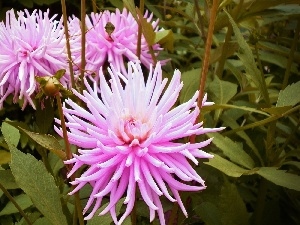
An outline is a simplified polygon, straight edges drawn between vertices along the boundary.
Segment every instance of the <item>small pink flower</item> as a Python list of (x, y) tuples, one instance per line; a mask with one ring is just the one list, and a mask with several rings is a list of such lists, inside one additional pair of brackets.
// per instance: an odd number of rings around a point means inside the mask
[[(2, 108), (3, 103), (8, 95), (13, 94), (15, 103), (20, 99), (24, 99), (23, 108), (29, 103), (35, 108), (32, 96), (38, 86), (35, 80), (35, 76), (48, 76), (53, 74), (60, 69), (67, 69), (67, 58), (65, 52), (65, 41), (62, 20), (56, 21), (54, 16), (49, 19), (49, 10), (45, 12), (34, 10), (31, 15), (27, 10), (17, 12), (18, 16), (16, 17), (13, 9), (6, 12), (6, 23), (0, 22), (0, 47), (1, 51), (0, 58), (0, 108)], [(61, 81), (65, 84), (68, 79), (65, 75)]]
[[(193, 124), (199, 113), (197, 105), (198, 91), (189, 101), (174, 107), (183, 84), (180, 80), (181, 73), (176, 69), (167, 88), (167, 79), (162, 79), (162, 72), (160, 62), (154, 69), (151, 67), (146, 83), (140, 64), (129, 62), (126, 78), (112, 66), (109, 70), (111, 77), (109, 84), (105, 81), (104, 75), (100, 71), (100, 88), (94, 83), (93, 89), (85, 79), (86, 90), (82, 95), (74, 90), (75, 95), (86, 103), (87, 109), (83, 108), (69, 98), (64, 106), (64, 114), (67, 118), (68, 136), (70, 143), (80, 147), (79, 154), (64, 163), (74, 165), (68, 176), (69, 177), (81, 167), (87, 164), (87, 169), (71, 183), (78, 186), (69, 194), (77, 193), (85, 184), (90, 184), (93, 188), (88, 201), (84, 209), (84, 214), (92, 207), (91, 211), (84, 219), (89, 219), (93, 217), (96, 211), (100, 206), (104, 196), (109, 195), (110, 201), (107, 207), (102, 211), (100, 215), (110, 212), (115, 224), (121, 224), (131, 212), (135, 203), (135, 194), (138, 188), (142, 198), (148, 206), (150, 211), (150, 222), (154, 219), (157, 212), (161, 225), (166, 224), (160, 196), (164, 196), (173, 202), (177, 202), (186, 216), (186, 212), (178, 191), (199, 191), (205, 189), (204, 181), (197, 173), (189, 163), (189, 159), (197, 165), (197, 158), (209, 158), (213, 156), (199, 149), (209, 144), (212, 139), (197, 143), (181, 143), (176, 140), (186, 137), (219, 131), (224, 128), (203, 128), (202, 123)], [(123, 204), (128, 204), (123, 215), (118, 221), (115, 209), (116, 204), (125, 193), (126, 198)], [(190, 181), (200, 184), (193, 186), (185, 183)], [(206, 102), (206, 96), (202, 105), (209, 105), (214, 103)], [(62, 136), (62, 130), (55, 127), (57, 132)]]
[[(86, 17), (85, 23), (86, 27), (86, 52), (85, 56), (86, 62), (85, 70), (90, 74), (95, 73), (97, 76), (99, 70), (106, 62), (113, 65), (117, 71), (121, 71), (124, 75), (128, 72), (125, 66), (127, 61), (134, 61), (138, 60), (137, 54), (138, 36), (138, 25), (131, 13), (124, 8), (122, 12), (118, 9), (114, 12), (106, 11), (99, 13), (91, 13), (91, 15)], [(69, 20), (69, 27), (71, 38), (71, 46), (74, 57), (75, 71), (81, 68), (81, 55), (80, 46), (81, 40), (80, 19), (74, 17)], [(139, 59), (148, 69), (153, 62), (147, 43), (143, 35), (142, 37), (141, 42), (141, 55)], [(152, 46), (156, 56), (161, 48), (157, 43)], [(152, 23), (152, 26), (155, 31), (158, 31), (158, 19)], [(153, 15), (149, 15), (149, 17), (147, 12), (144, 16), (148, 22), (151, 22)]]

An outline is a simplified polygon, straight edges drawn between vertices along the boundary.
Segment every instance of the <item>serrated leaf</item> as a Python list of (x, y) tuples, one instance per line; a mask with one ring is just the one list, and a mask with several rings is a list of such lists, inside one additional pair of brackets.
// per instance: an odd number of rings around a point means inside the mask
[[(238, 131), (240, 132), (236, 132), (236, 136), (237, 135), (244, 139), (246, 143), (252, 150), (259, 159), (261, 163), (263, 163), (263, 159), (262, 159), (258, 149), (246, 132), (242, 131)], [(237, 123), (237, 122), (235, 118), (231, 118), (233, 117), (227, 114), (229, 114), (228, 112), (230, 111), (226, 111), (221, 117), (224, 122), (225, 127), (226, 126), (230, 126), (233, 130), (241, 126)]]
[(6, 189), (16, 189), (20, 187), (16, 184), (15, 179), (12, 174), (10, 170), (0, 170), (0, 182), (4, 187)]
[(270, 114), (277, 115), (281, 115), (283, 114), (292, 108), (292, 106), (281, 106), (283, 107), (279, 107), (263, 108), (262, 110)]
[(192, 98), (192, 97), (199, 88), (200, 84), (200, 74), (201, 70), (199, 69), (195, 69), (182, 73), (181, 80), (182, 78), (183, 84), (184, 84), (179, 97), (180, 103), (182, 103), (186, 102)]
[(225, 159), (218, 155), (214, 155), (214, 158), (210, 159), (209, 162), (203, 162), (206, 164), (213, 167), (227, 175), (233, 177), (239, 177), (243, 175), (243, 174), (247, 174), (252, 171), (244, 169), (233, 163)]
[(268, 180), (272, 182), (277, 185), (291, 189), (298, 191), (300, 191), (300, 176), (293, 174), (287, 172), (283, 170), (278, 170), (278, 168), (274, 167), (260, 167), (259, 170), (256, 171), (256, 173)]
[[(15, 197), (14, 198), (15, 201), (19, 206), (22, 210), (26, 209), (31, 206), (33, 204), (30, 198), (26, 194), (22, 194)], [(0, 216), (7, 215), (8, 215), (19, 212), (19, 211), (11, 201), (9, 202), (8, 202), (6, 206), (0, 212)]]
[(18, 130), (19, 129), (17, 129), (11, 125), (5, 122), (3, 122), (1, 128), (2, 133), (4, 137), (5, 141), (10, 143), (14, 146), (17, 146), (20, 139), (20, 134)]
[(223, 224), (238, 225), (245, 225), (249, 224), (249, 217), (245, 204), (238, 191), (236, 187), (236, 185), (226, 182), (223, 184), (219, 198), (219, 209), (221, 213), (221, 217)]
[(43, 215), (49, 219), (53, 225), (67, 225), (66, 219), (62, 211), (59, 189), (55, 184), (54, 178), (49, 174), (44, 166), (41, 161), (39, 161), (30, 154), (24, 154), (8, 143), (12, 154), (12, 160), (10, 166), (17, 183), (20, 187), (31, 199), (34, 204), (39, 210)]
[(250, 169), (254, 168), (255, 164), (252, 158), (243, 150), (243, 146), (239, 143), (232, 141), (229, 137), (225, 137), (218, 133), (207, 133), (208, 137), (212, 138), (213, 136), (213, 141), (212, 141), (221, 151), (222, 149), (223, 154), (231, 160), (231, 161), (236, 163), (246, 168)]
[(9, 163), (11, 159), (11, 153), (4, 150), (0, 150), (0, 165)]
[(280, 91), (277, 102), (276, 106), (278, 107), (287, 106), (293, 106), (299, 103), (300, 101), (300, 81), (297, 82), (287, 86), (285, 89)]
[(32, 132), (20, 127), (17, 127), (26, 134), (36, 142), (43, 147), (51, 151), (55, 154), (59, 156), (61, 159), (65, 159), (66, 157), (66, 155), (58, 141), (54, 136), (50, 135), (36, 133)]
[(223, 11), (226, 13), (233, 28), (234, 33), (238, 43), (240, 47), (240, 49), (237, 55), (238, 55), (244, 66), (246, 71), (246, 74), (250, 77), (252, 82), (257, 86), (260, 92), (264, 98), (268, 103), (269, 99), (269, 96), (267, 90), (266, 84), (264, 79), (262, 78), (261, 73), (257, 67), (254, 57), (250, 48), (240, 31), (237, 25), (229, 13), (225, 10)]
[(221, 80), (217, 77), (215, 77), (213, 81), (209, 84), (208, 88), (209, 96), (214, 102), (216, 104), (225, 104), (233, 97), (234, 97), (237, 92), (237, 85), (233, 83), (226, 81)]

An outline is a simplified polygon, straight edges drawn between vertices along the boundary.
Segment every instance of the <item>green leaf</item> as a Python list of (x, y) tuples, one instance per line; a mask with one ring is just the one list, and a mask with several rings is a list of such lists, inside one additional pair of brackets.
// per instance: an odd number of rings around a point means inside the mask
[(266, 102), (269, 102), (269, 94), (268, 94), (266, 85), (265, 81), (262, 77), (261, 73), (257, 67), (254, 57), (250, 48), (240, 31), (237, 25), (229, 13), (225, 10), (224, 10), (227, 15), (232, 26), (235, 34), (235, 36), (240, 47), (240, 50), (237, 55), (240, 59), (245, 67), (246, 73), (251, 79), (251, 80), (258, 88), (264, 98)]
[(44, 99), (44, 108), (38, 106), (35, 112), (36, 123), (40, 132), (44, 134), (47, 133), (50, 128), (53, 127), (54, 115), (54, 109), (52, 104), (50, 98), (46, 99)]
[(227, 181), (223, 184), (219, 198), (219, 209), (221, 213), (221, 217), (223, 224), (238, 225), (245, 225), (249, 224), (249, 216), (244, 202), (237, 189), (236, 185), (232, 184)]
[[(273, 53), (263, 51), (259, 51), (259, 57), (261, 61), (263, 61), (274, 64), (284, 69), (286, 69), (287, 61), (288, 61), (286, 57)], [(297, 66), (299, 66), (295, 63), (292, 63), (291, 66), (291, 72), (296, 73), (298, 72)]]
[(141, 23), (142, 28), (142, 32), (148, 45), (151, 46), (155, 44), (155, 38), (156, 34), (155, 33), (152, 25), (150, 21), (149, 23), (146, 18), (144, 18), (140, 11), (137, 9), (138, 14), (140, 23)]
[(217, 77), (215, 77), (213, 81), (209, 84), (208, 88), (209, 96), (214, 102), (216, 104), (225, 104), (233, 97), (234, 97), (237, 92), (237, 85), (233, 83), (226, 81), (221, 80)]
[[(22, 210), (24, 210), (31, 206), (32, 206), (33, 203), (32, 202), (28, 196), (29, 195), (23, 194), (17, 195), (19, 196), (14, 197), (14, 199), (18, 205), (19, 205)], [(18, 213), (19, 211), (11, 201), (10, 202), (9, 201), (5, 207), (4, 207), (0, 213), (0, 216), (7, 215), (15, 213)]]
[(13, 175), (10, 170), (0, 170), (0, 182), (4, 187), (6, 189), (16, 189), (20, 187), (16, 184), (15, 179), (13, 176)]
[(278, 98), (277, 105), (276, 105), (277, 107), (288, 106), (293, 106), (299, 103), (300, 101), (300, 81), (297, 82), (287, 86), (285, 89), (280, 91)]
[(261, 167), (260, 169), (255, 172), (258, 174), (277, 185), (291, 189), (298, 191), (300, 191), (300, 176), (293, 174), (287, 172), (283, 170), (278, 170), (278, 168), (274, 167)]
[(239, 177), (243, 175), (243, 174), (247, 174), (251, 172), (252, 171), (244, 169), (233, 163), (225, 159), (220, 156), (215, 154), (214, 157), (215, 158), (210, 159), (209, 162), (204, 162), (204, 163), (213, 167), (217, 169), (227, 175), (233, 177)]
[(11, 159), (11, 153), (4, 150), (0, 150), (0, 165), (9, 163)]
[[(113, 221), (109, 213), (106, 214), (102, 216), (95, 216), (87, 222), (87, 225), (100, 225), (98, 224), (105, 225), (110, 225)], [(125, 199), (126, 198), (121, 198), (116, 205), (116, 213), (120, 212), (122, 206)], [(110, 203), (108, 202), (100, 207), (95, 214), (96, 215), (97, 215)], [(129, 217), (127, 217), (122, 224), (123, 225), (131, 225), (131, 222)]]
[(51, 221), (50, 223), (49, 220), (47, 218), (43, 217), (44, 218), (40, 218), (35, 221), (34, 225), (51, 225)]
[(59, 189), (55, 184), (54, 178), (48, 173), (43, 164), (31, 155), (29, 154), (25, 154), (21, 152), (8, 143), (12, 154), (12, 159), (10, 167), (15, 178), (17, 183), (21, 188), (31, 199), (34, 204), (44, 216), (48, 218), (48, 220), (52, 222), (53, 225), (67, 225), (66, 219), (62, 211)]
[(192, 98), (192, 97), (199, 88), (200, 82), (200, 72), (202, 71), (198, 68), (199, 69), (195, 69), (182, 73), (181, 79), (182, 79), (184, 85), (180, 93), (180, 98), (179, 96), (180, 103), (182, 103), (186, 102)]
[(283, 107), (279, 107), (263, 108), (262, 110), (269, 113), (270, 114), (277, 115), (281, 115), (283, 114), (292, 108), (292, 106), (281, 106)]
[(17, 127), (26, 134), (36, 142), (43, 147), (57, 155), (62, 159), (65, 159), (66, 155), (58, 141), (54, 136), (50, 135), (36, 133), (32, 132), (20, 127)]
[[(234, 97), (237, 92), (237, 85), (233, 83), (226, 81), (221, 80), (216, 76), (212, 82), (208, 85), (208, 94), (209, 96), (215, 104), (225, 104), (233, 97)], [(219, 109), (215, 111), (215, 120), (219, 120), (218, 119), (222, 111), (222, 109)]]
[(135, 7), (135, 4), (133, 0), (123, 0), (124, 7), (128, 9), (135, 19), (137, 20), (137, 15)]
[[(236, 136), (237, 135), (244, 139), (246, 143), (252, 150), (259, 159), (261, 164), (262, 162), (263, 164), (263, 160), (256, 145), (254, 144), (252, 140), (248, 135), (247, 133), (243, 131), (238, 131), (240, 132), (236, 132)], [(236, 122), (236, 119), (232, 117), (229, 113), (229, 111), (227, 111), (222, 115), (221, 119), (223, 120), (225, 126), (228, 126), (232, 128), (233, 129), (235, 129), (241, 126)]]
[(173, 52), (174, 48), (174, 39), (172, 30), (163, 30), (161, 31), (155, 32), (155, 43), (159, 43), (163, 48), (168, 50), (172, 52)]
[(224, 154), (227, 157), (233, 162), (234, 162), (246, 168), (250, 169), (254, 168), (255, 164), (253, 160), (243, 149), (243, 148), (242, 144), (232, 141), (229, 137), (225, 137), (218, 133), (207, 133), (208, 137), (212, 138), (213, 136), (213, 141), (212, 141)]
[(195, 211), (198, 216), (205, 222), (205, 225), (222, 225), (222, 223), (220, 219), (220, 213), (218, 209), (213, 203), (209, 202), (203, 202), (195, 208)]
[(6, 122), (3, 122), (1, 128), (2, 133), (6, 142), (8, 142), (14, 146), (17, 146), (20, 139), (20, 134), (18, 130), (14, 127)]

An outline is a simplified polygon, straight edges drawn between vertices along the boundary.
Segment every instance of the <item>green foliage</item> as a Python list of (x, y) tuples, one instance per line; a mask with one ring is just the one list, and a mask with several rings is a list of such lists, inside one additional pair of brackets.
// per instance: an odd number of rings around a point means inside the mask
[(60, 202), (60, 197), (58, 189), (55, 183), (54, 179), (47, 171), (42, 163), (29, 154), (25, 154), (21, 152), (15, 148), (11, 146), (10, 149), (12, 153), (12, 161), (10, 165), (13, 174), (15, 178), (17, 183), (26, 194), (31, 198), (33, 203), (39, 210), (47, 218), (51, 221), (53, 225), (63, 225), (67, 224), (65, 216), (62, 212), (62, 208)]
[(293, 106), (299, 103), (300, 101), (300, 81), (296, 82), (298, 83), (294, 83), (288, 86), (283, 90), (281, 90), (278, 96), (278, 98), (276, 106), (278, 107), (289, 106)]
[(54, 136), (50, 135), (41, 134), (32, 132), (27, 130), (20, 127), (18, 127), (20, 130), (26, 134), (36, 142), (40, 145), (46, 149), (51, 151), (55, 154), (59, 156), (61, 159), (65, 159), (65, 153), (62, 149), (62, 147), (58, 141)]
[[(23, 210), (29, 207), (33, 204), (28, 195), (24, 194), (22, 194), (15, 197), (16, 204), (17, 203), (21, 208)], [(8, 204), (4, 207), (0, 213), (0, 216), (4, 215), (8, 215), (19, 212), (18, 211), (18, 210), (12, 202), (8, 202)]]
[(223, 154), (231, 160), (231, 161), (236, 163), (245, 168), (250, 169), (254, 168), (255, 163), (254, 162), (252, 158), (245, 152), (241, 143), (237, 143), (233, 141), (227, 137), (222, 136), (221, 134), (215, 133), (211, 133), (207, 135), (211, 138), (212, 136), (213, 138), (213, 142), (221, 151), (222, 149)]
[(300, 191), (300, 176), (295, 174), (292, 174), (282, 170), (278, 170), (278, 168), (274, 167), (262, 167), (257, 170), (256, 173), (260, 175), (266, 179), (278, 185), (291, 189), (295, 190)]

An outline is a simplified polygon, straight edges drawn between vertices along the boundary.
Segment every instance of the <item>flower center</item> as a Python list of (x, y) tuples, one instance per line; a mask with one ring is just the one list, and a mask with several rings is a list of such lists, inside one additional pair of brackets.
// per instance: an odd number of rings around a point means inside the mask
[(119, 127), (119, 129), (118, 133), (120, 138), (126, 143), (132, 146), (134, 146), (138, 145), (142, 142), (147, 139), (149, 130), (150, 129), (148, 124), (147, 123), (143, 123), (142, 121), (131, 116), (123, 118), (121, 125), (123, 127)]
[(18, 50), (17, 56), (19, 61), (21, 61), (25, 59), (25, 60), (29, 60), (31, 53), (36, 50), (36, 47), (33, 47), (32, 50), (24, 49), (22, 49)]

